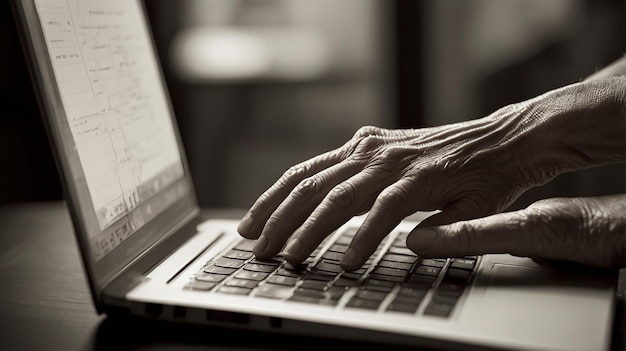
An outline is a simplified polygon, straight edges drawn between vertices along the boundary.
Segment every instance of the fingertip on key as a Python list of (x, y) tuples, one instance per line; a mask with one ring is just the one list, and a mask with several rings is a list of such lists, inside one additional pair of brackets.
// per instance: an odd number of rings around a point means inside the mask
[(345, 253), (340, 262), (340, 266), (346, 271), (350, 272), (359, 269), (361, 265), (359, 259), (357, 251), (353, 248), (349, 248)]
[(287, 261), (292, 262), (300, 262), (302, 261), (301, 257), (302, 253), (302, 245), (301, 240), (296, 238), (296, 239), (291, 240), (291, 241), (284, 250), (283, 255)]
[(237, 228), (238, 233), (244, 237), (251, 239), (252, 239), (251, 235), (254, 227), (254, 221), (251, 215), (250, 214), (246, 214), (242, 219), (239, 224)]
[(253, 248), (253, 252), (256, 256), (261, 258), (265, 258), (265, 257), (264, 253), (269, 243), (268, 239), (263, 235), (261, 235), (256, 241), (256, 242)]

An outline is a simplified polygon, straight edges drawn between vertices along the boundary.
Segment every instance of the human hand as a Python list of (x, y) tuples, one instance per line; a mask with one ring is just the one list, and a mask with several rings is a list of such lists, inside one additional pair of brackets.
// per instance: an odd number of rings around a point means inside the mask
[(626, 267), (626, 194), (608, 196), (581, 198), (557, 198), (541, 200), (522, 210), (497, 214), (479, 219), (458, 222), (443, 226), (427, 227), (420, 225), (410, 233), (407, 239), (407, 247), (422, 257), (453, 257), (494, 253), (508, 253), (518, 256), (558, 261), (573, 262), (605, 269)]
[(374, 251), (383, 238), (405, 217), (417, 211), (440, 210), (437, 214), (427, 219), (423, 225), (436, 226), (486, 216), (502, 211), (528, 188), (546, 183), (560, 173), (624, 159), (624, 116), (614, 111), (622, 111), (624, 78), (573, 85), (549, 92), (534, 99), (505, 107), (484, 118), (439, 127), (410, 130), (390, 130), (373, 127), (363, 127), (342, 147), (311, 159), (291, 168), (254, 203), (239, 225), (239, 234), (250, 239), (258, 239), (253, 251), (258, 258), (268, 258), (279, 253), (286, 243), (283, 257), (292, 264), (299, 264), (332, 232), (355, 215), (368, 213), (340, 263), (346, 271), (358, 269)]
[(285, 259), (294, 264), (300, 263), (316, 248), (325, 237), (354, 215), (370, 212), (341, 263), (345, 270), (358, 269), (374, 251), (379, 242), (406, 216), (420, 210), (443, 210), (429, 222), (446, 223), (483, 216), (502, 210), (529, 186), (546, 181), (552, 177), (552, 173), (528, 172), (529, 166), (539, 162), (539, 153), (511, 141), (515, 123), (507, 116), (517, 116), (521, 107), (510, 107), (488, 118), (441, 127), (416, 130), (389, 130), (373, 127), (362, 127), (350, 141), (342, 147), (292, 167), (268, 190), (253, 205), (239, 227), (242, 236), (253, 239), (260, 238), (253, 250), (257, 257), (268, 258), (278, 253), (291, 236), (291, 241), (284, 253)]

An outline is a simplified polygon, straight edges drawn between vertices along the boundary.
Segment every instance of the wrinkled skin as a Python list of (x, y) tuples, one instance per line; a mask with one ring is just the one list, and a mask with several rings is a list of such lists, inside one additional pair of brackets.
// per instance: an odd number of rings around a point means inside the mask
[(257, 240), (253, 251), (258, 258), (268, 258), (282, 251), (285, 259), (294, 265), (302, 262), (328, 235), (355, 215), (367, 213), (365, 220), (340, 263), (347, 272), (358, 269), (374, 251), (383, 238), (405, 217), (419, 211), (439, 210), (413, 230), (407, 240), (407, 247), (423, 257), (447, 257), (488, 253), (510, 253), (515, 255), (572, 261), (604, 268), (626, 266), (626, 196), (542, 200), (518, 212), (501, 213), (528, 188), (545, 184), (561, 173), (626, 160), (626, 76), (591, 79), (554, 90), (530, 100), (505, 107), (484, 118), (437, 127), (408, 130), (391, 130), (364, 126), (343, 146), (292, 167), (253, 204), (239, 226), (239, 232), (244, 237)]
[[(470, 254), (501, 253), (509, 253), (517, 256), (541, 258), (559, 262), (576, 262), (584, 265), (608, 269), (626, 267), (626, 194), (608, 196), (580, 198), (557, 198), (541, 200), (522, 210), (498, 214), (474, 220), (464, 221), (438, 227), (414, 231), (407, 241), (408, 247), (417, 252), (423, 257), (452, 257)], [(418, 243), (420, 237), (426, 235), (429, 229), (433, 229), (435, 240)]]

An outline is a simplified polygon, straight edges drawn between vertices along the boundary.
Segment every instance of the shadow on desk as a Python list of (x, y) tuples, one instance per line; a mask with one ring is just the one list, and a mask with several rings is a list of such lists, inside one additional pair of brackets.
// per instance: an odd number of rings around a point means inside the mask
[(106, 317), (99, 326), (95, 336), (96, 350), (102, 351), (119, 350), (174, 350), (178, 351), (205, 350), (227, 350), (231, 351), (244, 350), (328, 350), (341, 349), (348, 350), (369, 348), (402, 351), (417, 350), (409, 347), (391, 347), (385, 344), (377, 345), (370, 343), (362, 343), (320, 338), (265, 333), (236, 329), (179, 324), (171, 322), (164, 322), (131, 317)]

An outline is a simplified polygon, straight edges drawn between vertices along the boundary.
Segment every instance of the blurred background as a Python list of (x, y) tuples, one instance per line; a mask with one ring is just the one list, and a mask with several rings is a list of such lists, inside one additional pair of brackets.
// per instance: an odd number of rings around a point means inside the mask
[[(482, 117), (507, 104), (530, 98), (551, 89), (578, 81), (626, 53), (626, 0), (589, 0), (467, 0), (463, 1), (445, 0), (146, 0), (154, 37), (186, 149), (200, 204), (205, 207), (247, 207), (292, 164), (344, 144), (360, 126), (369, 125), (391, 128), (416, 128)], [(0, 204), (62, 199), (61, 189), (39, 113), (10, 8), (5, 0), (0, 6), (0, 43), (3, 53), (0, 57)], [(537, 199), (550, 196), (579, 196), (626, 192), (626, 166), (614, 165), (562, 176), (546, 186), (528, 191), (513, 207), (522, 207)]]

